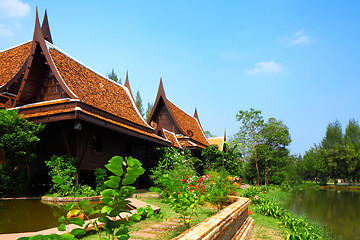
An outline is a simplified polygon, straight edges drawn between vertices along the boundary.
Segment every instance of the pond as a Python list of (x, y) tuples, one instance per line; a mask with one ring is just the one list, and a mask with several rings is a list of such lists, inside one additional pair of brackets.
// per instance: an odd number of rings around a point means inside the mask
[(305, 215), (326, 225), (329, 230), (331, 230), (335, 238), (345, 240), (356, 239), (360, 239), (360, 192), (340, 191), (323, 190), (317, 191), (311, 190), (313, 191), (301, 191), (293, 193), (292, 198), (290, 199), (288, 207), (290, 211), (301, 215)]
[(38, 231), (59, 226), (58, 219), (60, 217), (66, 215), (66, 210), (65, 212), (64, 206), (58, 205), (51, 205), (42, 203), (41, 200), (4, 200), (0, 202), (0, 234), (12, 233), (31, 232)]

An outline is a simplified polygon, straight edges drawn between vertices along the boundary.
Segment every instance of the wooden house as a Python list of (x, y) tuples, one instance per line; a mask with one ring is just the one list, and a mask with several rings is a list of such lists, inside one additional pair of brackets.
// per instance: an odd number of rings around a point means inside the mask
[(153, 156), (153, 149), (158, 146), (172, 146), (172, 142), (166, 138), (156, 134), (156, 130), (143, 119), (137, 108), (128, 88), (113, 81), (93, 70), (61, 50), (53, 44), (46, 13), (41, 27), (37, 12), (33, 40), (0, 52), (0, 108), (11, 109), (16, 109), (29, 120), (38, 123), (45, 123), (46, 127), (41, 137), (41, 150), (38, 155), (37, 161), (32, 164), (31, 168), (37, 182), (42, 183), (47, 175), (44, 161), (50, 159), (52, 155), (68, 155), (76, 158), (80, 182), (86, 183), (89, 172), (96, 168), (103, 167), (113, 155), (132, 156), (140, 160), (146, 169), (151, 167), (154, 161)]

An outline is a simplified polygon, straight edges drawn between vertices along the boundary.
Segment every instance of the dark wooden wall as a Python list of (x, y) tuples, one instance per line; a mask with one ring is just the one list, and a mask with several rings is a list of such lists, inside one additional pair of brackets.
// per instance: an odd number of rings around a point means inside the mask
[(173, 132), (177, 134), (181, 134), (181, 132), (177, 126), (176, 125), (173, 119), (170, 114), (170, 113), (166, 107), (165, 103), (161, 100), (160, 100), (157, 108), (152, 119), (157, 125), (157, 129), (161, 130), (163, 128)]

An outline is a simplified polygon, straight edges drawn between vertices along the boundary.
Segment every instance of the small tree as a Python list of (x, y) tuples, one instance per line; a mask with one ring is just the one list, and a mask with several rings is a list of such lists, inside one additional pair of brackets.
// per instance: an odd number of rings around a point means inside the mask
[(147, 109), (145, 114), (146, 120), (146, 122), (149, 118), (153, 108), (153, 103), (148, 102), (148, 104)]
[(256, 147), (260, 142), (262, 138), (261, 135), (261, 131), (264, 124), (263, 118), (261, 115), (261, 111), (255, 110), (251, 108), (250, 111), (244, 111), (240, 110), (236, 116), (236, 120), (242, 124), (238, 133), (236, 134), (238, 139), (243, 142), (247, 149), (248, 156), (251, 156), (252, 152), (254, 155), (256, 170), (256, 185), (259, 185), (260, 177)]
[(19, 115), (17, 110), (0, 110), (0, 149), (5, 152), (6, 158), (5, 163), (0, 164), (0, 196), (4, 197), (21, 196), (26, 195), (31, 174), (30, 167), (30, 162), (36, 158), (35, 150), (37, 145), (40, 140), (39, 136), (40, 132), (44, 129), (45, 125), (32, 123), (23, 118)]
[(138, 90), (135, 98), (135, 103), (141, 115), (144, 117), (144, 111), (141, 97), (139, 92)]
[(116, 83), (122, 84), (122, 81), (120, 77), (119, 79), (117, 75), (114, 71), (114, 70), (113, 68), (111, 73), (107, 75), (107, 77), (115, 82), (118, 82)]

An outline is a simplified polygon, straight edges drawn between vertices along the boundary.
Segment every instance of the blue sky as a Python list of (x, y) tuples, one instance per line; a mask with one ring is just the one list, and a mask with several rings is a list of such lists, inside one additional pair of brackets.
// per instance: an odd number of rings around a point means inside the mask
[(156, 1), (54, 1), (0, 0), (0, 49), (8, 48), (31, 39), (33, 33), (36, 5), (42, 22), (43, 12), (47, 9), (54, 44), (61, 49), (88, 66), (103, 74), (110, 74), (112, 67), (123, 80), (127, 70), (134, 95), (139, 89), (146, 109), (147, 103), (155, 100), (160, 77), (162, 77), (167, 97), (186, 112), (192, 115), (196, 106), (203, 129), (221, 137), (225, 129), (229, 137), (237, 132), (240, 125), (234, 118), (238, 111), (253, 108), (261, 110), (265, 119), (272, 117), (282, 121), (289, 127), (292, 139), (291, 152), (302, 154), (323, 138), (328, 122), (339, 120), (344, 128), (350, 118), (360, 119), (359, 71), (360, 67), (360, 1), (309, 1), (297, 1)]

